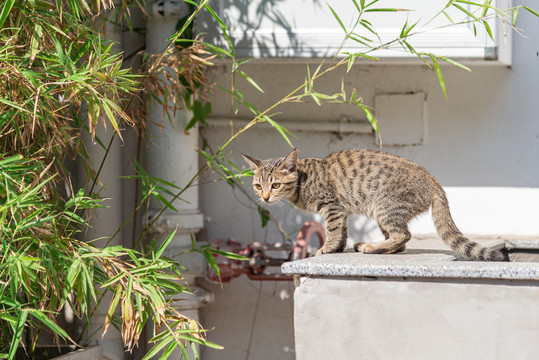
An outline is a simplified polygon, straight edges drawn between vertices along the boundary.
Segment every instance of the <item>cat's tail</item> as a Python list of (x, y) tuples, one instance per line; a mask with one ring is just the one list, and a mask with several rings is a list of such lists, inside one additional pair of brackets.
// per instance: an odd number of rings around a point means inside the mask
[(453, 221), (445, 194), (442, 192), (435, 196), (432, 203), (432, 214), (435, 226), (439, 235), (446, 244), (458, 254), (470, 260), (491, 261), (504, 261), (505, 257), (501, 251), (486, 248), (464, 237)]

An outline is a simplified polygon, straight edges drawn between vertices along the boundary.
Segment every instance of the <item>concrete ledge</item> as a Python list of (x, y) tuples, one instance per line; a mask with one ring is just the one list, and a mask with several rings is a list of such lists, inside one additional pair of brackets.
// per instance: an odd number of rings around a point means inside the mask
[[(529, 254), (528, 262), (485, 262), (461, 261), (436, 237), (411, 240), (405, 252), (392, 255), (368, 255), (352, 252), (325, 255), (282, 264), (282, 272), (295, 276), (294, 309), (296, 360), (309, 360), (329, 357), (336, 359), (412, 359), (416, 360), (449, 359), (470, 360), (485, 359), (496, 360), (536, 358), (539, 351), (537, 337), (539, 326), (539, 264), (533, 240), (514, 241), (515, 250)], [(484, 240), (476, 240), (484, 245), (499, 248), (507, 247), (507, 239), (492, 238)], [(521, 245), (528, 246), (524, 252)]]
[[(492, 262), (458, 261), (450, 250), (433, 250), (431, 246), (424, 246), (428, 249), (417, 249), (417, 242), (412, 249), (399, 254), (385, 255), (369, 255), (352, 252), (347, 252), (336, 254), (328, 254), (296, 261), (284, 263), (281, 268), (283, 273), (297, 276), (368, 277), (380, 277), (393, 278), (397, 277), (412, 278), (442, 278), (475, 279), (533, 280), (539, 280), (539, 262)], [(531, 239), (525, 244), (531, 247)], [(534, 244), (539, 244), (536, 239)], [(428, 240), (424, 245), (428, 245)]]
[(539, 250), (539, 242), (537, 239), (523, 238), (518, 238), (516, 239), (512, 239), (505, 242), (505, 247), (508, 249), (518, 249), (535, 250)]

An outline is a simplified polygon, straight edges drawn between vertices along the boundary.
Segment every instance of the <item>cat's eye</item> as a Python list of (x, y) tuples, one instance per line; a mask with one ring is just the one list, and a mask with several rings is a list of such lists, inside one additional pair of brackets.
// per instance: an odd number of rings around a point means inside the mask
[(258, 190), (262, 190), (262, 186), (259, 184), (254, 184), (254, 187)]
[(278, 189), (281, 185), (281, 183), (273, 183), (272, 186), (273, 189)]

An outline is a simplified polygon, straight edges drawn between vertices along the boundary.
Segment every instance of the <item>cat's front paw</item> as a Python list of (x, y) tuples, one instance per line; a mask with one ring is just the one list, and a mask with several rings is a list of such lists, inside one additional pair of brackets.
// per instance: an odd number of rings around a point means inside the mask
[(319, 256), (325, 254), (331, 253), (335, 253), (337, 251), (326, 247), (322, 247), (316, 252), (315, 256)]

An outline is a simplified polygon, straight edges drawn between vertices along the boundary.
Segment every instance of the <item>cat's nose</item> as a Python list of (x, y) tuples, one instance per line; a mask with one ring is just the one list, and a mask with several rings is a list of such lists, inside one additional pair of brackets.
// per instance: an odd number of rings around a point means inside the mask
[(263, 200), (267, 202), (269, 200), (270, 196), (269, 193), (268, 195), (265, 195), (263, 196)]

